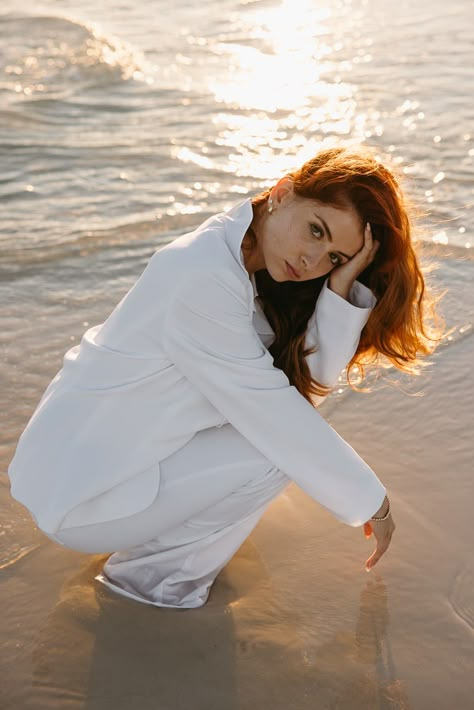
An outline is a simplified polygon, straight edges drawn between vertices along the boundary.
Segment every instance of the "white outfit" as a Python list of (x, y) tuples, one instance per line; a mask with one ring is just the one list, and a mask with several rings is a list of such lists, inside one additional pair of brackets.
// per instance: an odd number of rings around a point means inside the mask
[[(65, 354), (63, 368), (49, 384), (20, 439), (9, 469), (12, 495), (29, 509), (41, 530), (74, 548), (73, 529), (82, 529), (87, 548), (85, 528), (111, 533), (111, 544), (129, 519), (129, 551), (113, 555), (105, 566), (124, 565), (121, 584), (125, 589), (130, 580), (129, 570), (146, 564), (141, 579), (153, 577), (158, 565), (150, 564), (152, 555), (166, 556), (168, 573), (184, 574), (179, 558), (185, 544), (197, 545), (199, 549), (189, 553), (195, 567), (188, 574), (194, 581), (208, 567), (202, 583), (174, 596), (163, 590), (163, 581), (154, 581), (145, 593), (141, 585), (137, 598), (161, 605), (198, 606), (205, 601), (212, 580), (258, 520), (269, 501), (291, 479), (338, 518), (351, 526), (361, 526), (382, 505), (385, 489), (372, 470), (328, 424), (274, 364), (268, 348), (275, 337), (260, 305), (255, 280), (246, 270), (240, 245), (252, 218), (252, 202), (247, 198), (228, 212), (212, 217), (190, 234), (183, 235), (153, 255), (141, 277), (104, 323), (88, 329), (80, 342)], [(326, 280), (307, 328), (306, 347), (317, 344), (318, 350), (306, 359), (313, 375), (320, 383), (332, 386), (355, 351), (362, 330), (376, 301), (369, 289), (355, 281), (350, 296), (350, 303), (330, 290)], [(229, 496), (233, 496), (230, 514), (210, 533), (179, 544), (185, 523), (187, 536), (193, 520), (218, 506), (230, 505)], [(209, 466), (193, 473), (193, 463), (200, 448), (212, 454)], [(238, 469), (247, 446), (252, 450), (253, 474)], [(262, 486), (251, 508), (245, 486)], [(233, 436), (232, 454), (218, 444), (226, 436)], [(221, 539), (222, 553), (216, 558), (211, 536)]]
[(160, 606), (188, 608), (201, 606), (206, 602), (211, 586), (219, 572), (235, 553), (257, 523), (267, 506), (289, 483), (290, 479), (279, 471), (229, 423), (220, 428), (215, 427), (198, 432), (187, 444), (162, 462), (160, 488), (157, 498), (147, 509), (130, 517), (81, 527), (68, 527), (71, 522), (67, 515), (64, 523), (67, 527), (51, 537), (67, 547), (91, 553), (121, 550), (111, 555), (97, 579), (117, 592), (141, 601)]

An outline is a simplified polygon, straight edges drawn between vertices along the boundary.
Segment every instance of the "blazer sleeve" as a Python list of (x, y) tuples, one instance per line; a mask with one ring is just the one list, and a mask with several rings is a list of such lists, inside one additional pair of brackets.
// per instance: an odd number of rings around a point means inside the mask
[[(325, 386), (334, 387), (340, 374), (350, 361), (356, 351), (360, 339), (360, 335), (377, 301), (371, 290), (356, 280), (351, 289), (348, 301), (331, 290), (326, 279), (317, 301), (315, 309), (308, 322), (305, 343), (306, 348), (316, 346), (317, 350), (306, 358), (312, 377)], [(316, 406), (323, 401), (324, 397), (313, 396), (312, 400)]]
[(373, 471), (331, 427), (289, 381), (284, 372), (274, 367), (271, 355), (263, 345), (252, 325), (252, 315), (247, 292), (241, 280), (231, 270), (215, 273), (198, 273), (181, 280), (171, 297), (164, 323), (164, 331), (160, 335), (167, 357), (178, 369), (220, 412), (223, 416), (275, 466), (295, 481), (300, 487), (341, 521), (354, 527), (364, 524), (381, 506), (386, 490)]

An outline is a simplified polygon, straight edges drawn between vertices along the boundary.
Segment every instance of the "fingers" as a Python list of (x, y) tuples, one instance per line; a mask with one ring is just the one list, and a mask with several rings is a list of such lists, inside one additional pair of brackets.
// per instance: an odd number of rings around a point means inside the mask
[(380, 245), (378, 240), (373, 239), (370, 223), (368, 221), (364, 230), (364, 243), (360, 250), (350, 261), (353, 266), (357, 263), (359, 273), (365, 269), (373, 260)]
[(370, 570), (379, 560), (385, 552), (389, 545), (389, 541), (385, 544), (377, 544), (377, 548), (373, 554), (366, 562), (366, 571), (370, 571)]
[(367, 523), (364, 524), (364, 532), (366, 532), (366, 527), (368, 524), (377, 539), (377, 544), (376, 549), (370, 558), (366, 562), (366, 571), (369, 571), (380, 559), (389, 547), (393, 533), (395, 529), (395, 525), (392, 520), (390, 520), (379, 523), (375, 523), (375, 526), (383, 526), (387, 528), (382, 532), (382, 530), (377, 531), (371, 524)]
[(349, 289), (354, 281), (371, 263), (374, 259), (380, 244), (379, 240), (373, 239), (370, 224), (367, 222), (364, 232), (364, 244), (356, 254), (346, 262), (332, 269), (331, 274), (331, 288), (335, 287), (334, 276), (336, 273), (340, 289), (345, 290)]
[(369, 222), (367, 222), (365, 228), (364, 237), (364, 241), (365, 245), (369, 250), (372, 249), (373, 245), (373, 238), (371, 228), (371, 226)]
[(373, 237), (370, 223), (367, 222), (364, 232), (364, 246), (368, 253), (368, 263), (372, 262), (379, 247), (381, 243), (377, 240), (374, 240)]

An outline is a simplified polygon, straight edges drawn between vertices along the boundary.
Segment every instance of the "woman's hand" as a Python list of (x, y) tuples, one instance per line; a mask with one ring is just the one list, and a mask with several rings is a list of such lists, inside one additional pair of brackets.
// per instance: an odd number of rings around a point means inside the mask
[(332, 270), (329, 277), (329, 285), (330, 289), (342, 297), (348, 300), (351, 287), (356, 278), (366, 269), (373, 260), (380, 245), (379, 241), (373, 239), (370, 224), (367, 223), (364, 233), (364, 244), (360, 250), (351, 259)]
[(366, 570), (369, 571), (378, 561), (386, 551), (390, 543), (395, 527), (391, 513), (385, 521), (376, 521), (370, 520), (364, 524), (364, 532), (366, 539), (369, 539), (372, 534), (373, 533), (377, 541), (376, 549), (370, 558), (366, 562)]

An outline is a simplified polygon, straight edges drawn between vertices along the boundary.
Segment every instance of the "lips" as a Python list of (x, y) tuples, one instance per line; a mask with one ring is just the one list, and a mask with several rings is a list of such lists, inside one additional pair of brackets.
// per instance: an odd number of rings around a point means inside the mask
[(299, 278), (300, 276), (298, 272), (287, 262), (285, 260), (285, 263), (287, 267), (287, 271), (291, 277), (295, 278)]

